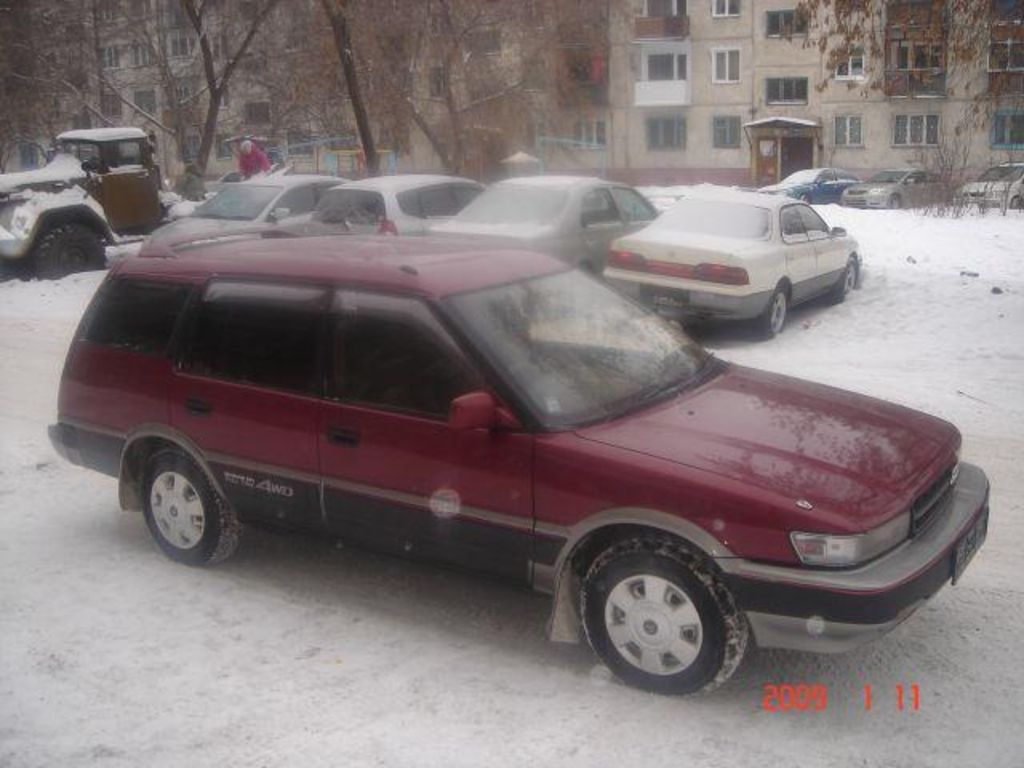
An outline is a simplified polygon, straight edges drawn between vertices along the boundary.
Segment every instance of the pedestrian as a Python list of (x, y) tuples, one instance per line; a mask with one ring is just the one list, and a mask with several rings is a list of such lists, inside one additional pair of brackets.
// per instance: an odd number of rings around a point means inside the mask
[(244, 178), (248, 179), (259, 173), (270, 171), (271, 164), (265, 152), (253, 141), (247, 139), (242, 141), (239, 148), (238, 163), (239, 170)]

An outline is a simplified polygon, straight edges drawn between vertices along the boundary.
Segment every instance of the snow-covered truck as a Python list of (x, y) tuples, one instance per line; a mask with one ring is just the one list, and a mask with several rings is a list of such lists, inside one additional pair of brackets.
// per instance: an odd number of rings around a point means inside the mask
[(104, 246), (126, 235), (145, 234), (162, 221), (161, 174), (153, 155), (153, 148), (145, 132), (132, 126), (67, 131), (56, 138), (57, 151), (46, 166), (30, 171), (0, 175), (0, 265), (6, 272), (52, 278), (83, 270), (104, 267)]

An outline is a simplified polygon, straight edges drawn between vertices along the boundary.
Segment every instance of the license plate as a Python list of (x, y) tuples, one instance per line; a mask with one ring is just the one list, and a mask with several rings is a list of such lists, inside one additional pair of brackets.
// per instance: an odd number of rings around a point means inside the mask
[(689, 293), (684, 291), (670, 293), (653, 293), (649, 295), (649, 300), (655, 307), (669, 309), (674, 309), (679, 310), (688, 307)]
[(978, 519), (967, 533), (963, 535), (956, 545), (954, 550), (952, 584), (956, 584), (962, 575), (968, 564), (980, 548), (987, 535), (988, 513), (987, 506)]

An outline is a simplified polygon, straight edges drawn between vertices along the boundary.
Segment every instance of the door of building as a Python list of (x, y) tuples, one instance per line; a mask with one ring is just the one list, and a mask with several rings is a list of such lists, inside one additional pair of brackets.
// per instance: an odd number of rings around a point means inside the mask
[(794, 172), (814, 167), (814, 146), (812, 137), (783, 137), (781, 141), (780, 170), (780, 178), (785, 178)]

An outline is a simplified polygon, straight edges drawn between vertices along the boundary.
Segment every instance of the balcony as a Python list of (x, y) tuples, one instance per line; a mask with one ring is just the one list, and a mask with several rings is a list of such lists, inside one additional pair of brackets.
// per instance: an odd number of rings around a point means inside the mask
[(677, 16), (653, 17), (635, 17), (634, 40), (676, 40), (685, 39), (689, 33), (689, 18), (685, 15)]
[(634, 82), (634, 106), (639, 107), (672, 106), (685, 106), (691, 104), (691, 96), (689, 82), (685, 80), (642, 80)]
[(946, 73), (943, 69), (929, 68), (930, 69), (887, 70), (885, 74), (885, 94), (892, 98), (934, 98), (946, 96)]

